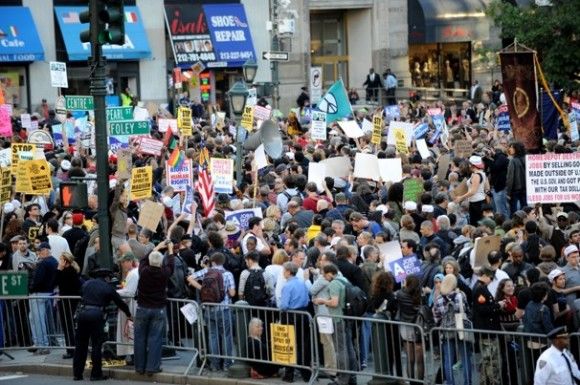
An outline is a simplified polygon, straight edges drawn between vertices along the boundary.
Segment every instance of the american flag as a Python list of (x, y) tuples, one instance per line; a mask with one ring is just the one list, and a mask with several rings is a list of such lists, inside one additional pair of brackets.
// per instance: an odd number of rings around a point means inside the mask
[(195, 185), (196, 190), (200, 196), (202, 205), (204, 212), (204, 217), (208, 218), (214, 215), (215, 203), (215, 194), (213, 181), (211, 175), (208, 171), (209, 156), (207, 148), (203, 147), (202, 148), (199, 158), (199, 163), (198, 180)]
[(71, 11), (72, 12), (67, 12), (62, 15), (62, 19), (65, 24), (76, 24), (80, 23), (80, 19), (79, 14), (80, 13)]

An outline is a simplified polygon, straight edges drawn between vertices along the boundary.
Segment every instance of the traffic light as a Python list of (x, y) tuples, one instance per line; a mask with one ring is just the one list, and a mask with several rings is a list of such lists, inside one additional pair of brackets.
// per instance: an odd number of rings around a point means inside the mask
[(92, 27), (91, 24), (90, 10), (87, 10), (82, 12), (79, 15), (80, 22), (84, 24), (89, 22), (89, 29), (84, 31), (80, 33), (80, 39), (82, 43), (90, 43), (91, 41), (91, 33), (90, 28)]
[(60, 191), (60, 200), (61, 206), (65, 209), (84, 209), (88, 207), (88, 195), (87, 184), (78, 182), (61, 182), (59, 187)]
[(102, 23), (103, 29), (99, 31), (98, 38), (98, 42), (101, 44), (108, 44), (123, 45), (125, 42), (125, 30), (124, 21), (125, 17), (124, 10), (124, 0), (101, 0), (101, 7), (99, 11), (99, 19)]

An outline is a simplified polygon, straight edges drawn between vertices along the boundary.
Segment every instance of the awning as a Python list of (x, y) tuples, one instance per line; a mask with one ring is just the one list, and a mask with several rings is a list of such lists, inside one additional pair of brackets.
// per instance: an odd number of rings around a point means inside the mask
[[(137, 6), (125, 6), (125, 44), (121, 46), (119, 45), (103, 45), (103, 54), (110, 60), (137, 60), (151, 57), (151, 52), (145, 30), (139, 10)], [(89, 28), (89, 25), (80, 23), (79, 14), (88, 8), (80, 6), (59, 6), (54, 9), (66, 48), (69, 60), (72, 61), (85, 61), (91, 54), (91, 50), (90, 43), (82, 43), (80, 40), (80, 33)]]
[(481, 40), (488, 40), (490, 27), (489, 20), (484, 12), (486, 6), (483, 0), (456, 0), (452, 1), (430, 0), (408, 0), (409, 44), (428, 43), (465, 42)]
[(44, 61), (44, 51), (30, 11), (28, 7), (8, 6), (0, 8), (0, 62), (23, 62)]
[(256, 60), (251, 34), (243, 4), (214, 4), (206, 5), (185, 3), (179, 4), (165, 4), (165, 10), (167, 26), (170, 36), (177, 65), (183, 68), (188, 68), (193, 64), (200, 61), (208, 68), (225, 68), (240, 67), (249, 59)]

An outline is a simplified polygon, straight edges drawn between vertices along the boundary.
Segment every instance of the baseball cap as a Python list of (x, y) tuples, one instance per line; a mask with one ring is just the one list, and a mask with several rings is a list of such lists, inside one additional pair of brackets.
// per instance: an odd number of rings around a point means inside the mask
[(49, 249), (50, 251), (51, 247), (50, 244), (47, 242), (43, 242), (39, 245), (38, 250), (47, 249)]
[(556, 218), (563, 217), (567, 219), (568, 218), (568, 214), (564, 212), (559, 212), (556, 214)]
[(433, 213), (434, 211), (434, 207), (431, 205), (422, 205), (422, 209), (421, 211), (425, 213)]
[(548, 278), (551, 283), (553, 283), (556, 278), (564, 273), (562, 270), (558, 269), (554, 269), (548, 274)]
[(61, 165), (62, 170), (67, 171), (71, 168), (71, 163), (70, 161), (65, 159), (65, 160), (62, 161), (60, 167)]
[(470, 164), (480, 169), (484, 167), (484, 165), (481, 157), (479, 156), (474, 156), (476, 155), (472, 156), (469, 159)]
[(579, 251), (577, 247), (578, 246), (572, 245), (568, 245), (564, 250), (564, 254), (566, 257), (573, 253), (577, 252)]
[(417, 210), (417, 204), (415, 202), (411, 201), (406, 201), (404, 204), (404, 209), (407, 210), (412, 211)]
[(496, 225), (495, 221), (490, 218), (484, 218), (477, 223), (482, 226), (488, 227), (493, 230), (495, 230), (496, 226)]

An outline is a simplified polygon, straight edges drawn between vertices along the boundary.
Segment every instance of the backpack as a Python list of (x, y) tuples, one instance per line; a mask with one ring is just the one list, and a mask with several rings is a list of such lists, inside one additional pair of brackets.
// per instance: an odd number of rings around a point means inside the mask
[[(435, 326), (434, 318), (430, 307), (426, 305), (420, 305), (418, 313), (415, 322), (423, 332), (423, 337), (427, 342), (429, 339), (429, 332), (431, 328)], [(417, 341), (420, 341), (420, 336), (421, 335), (417, 334)], [(416, 329), (416, 334), (418, 331)]]
[(473, 267), (471, 266), (470, 257), (473, 247), (470, 247), (467, 251), (460, 256), (457, 260), (458, 263), (460, 268), (460, 272), (463, 277), (467, 279), (471, 279), (474, 273)]
[(367, 311), (368, 303), (368, 298), (366, 293), (361, 289), (357, 286), (353, 285), (350, 282), (339, 279), (337, 280), (344, 286), (345, 290), (345, 304), (343, 310), (343, 314), (347, 316), (359, 317), (363, 315)]
[(251, 269), (253, 270), (249, 270), (249, 275), (247, 278), (244, 289), (244, 299), (249, 305), (258, 306), (266, 306), (268, 299), (268, 294), (266, 288), (266, 284), (263, 270)]
[(221, 303), (225, 298), (225, 293), (223, 273), (219, 270), (214, 268), (209, 268), (202, 281), (200, 293), (200, 299), (202, 303)]
[(455, 312), (456, 314), (455, 307), (455, 297), (449, 299), (446, 297), (444, 297), (444, 302), (446, 303), (445, 308), (446, 306), (446, 311), (441, 321), (441, 327), (447, 329), (456, 329)]

